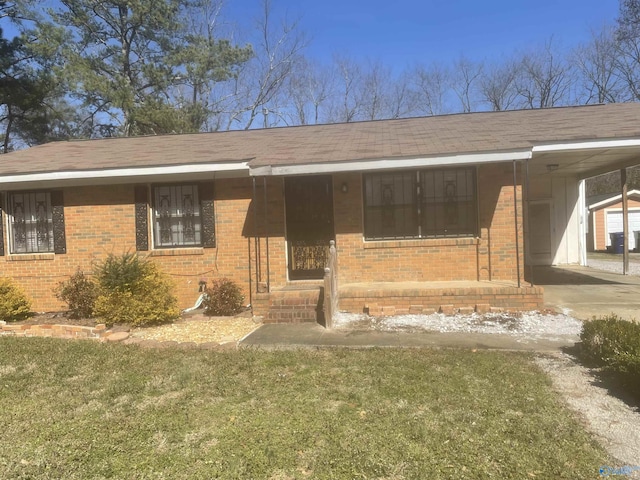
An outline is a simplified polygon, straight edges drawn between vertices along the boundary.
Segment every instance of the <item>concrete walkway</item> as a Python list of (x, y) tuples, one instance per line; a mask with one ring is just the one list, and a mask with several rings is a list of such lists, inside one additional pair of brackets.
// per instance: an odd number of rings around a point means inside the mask
[[(562, 267), (536, 267), (533, 272), (533, 283), (543, 286), (545, 304), (581, 320), (589, 320), (593, 318), (614, 313), (623, 318), (640, 320), (640, 276), (618, 274), (580, 266), (564, 266)], [(527, 278), (532, 274), (527, 271)]]
[(268, 324), (261, 327), (241, 341), (240, 347), (280, 348), (335, 347), (369, 348), (374, 347), (432, 347), (450, 348), (455, 347), (473, 349), (492, 349), (545, 352), (559, 351), (564, 347), (572, 347), (579, 338), (574, 335), (559, 335), (553, 338), (531, 338), (497, 334), (421, 332), (382, 332), (370, 330), (327, 330), (318, 324), (310, 323), (301, 324)]
[[(372, 330), (327, 330), (317, 324), (265, 324), (240, 342), (240, 347), (285, 348), (314, 347), (329, 347), (334, 346), (359, 348), (374, 347), (452, 347), (486, 349), (499, 349), (542, 352), (557, 351), (574, 345), (580, 339), (575, 335), (559, 335), (552, 337), (532, 337), (495, 334), (471, 333), (410, 332), (383, 332)], [(534, 284), (544, 286), (545, 305), (581, 320), (588, 320), (594, 317), (615, 313), (623, 318), (640, 320), (640, 277), (613, 273), (580, 266), (561, 267), (537, 267), (531, 272)]]

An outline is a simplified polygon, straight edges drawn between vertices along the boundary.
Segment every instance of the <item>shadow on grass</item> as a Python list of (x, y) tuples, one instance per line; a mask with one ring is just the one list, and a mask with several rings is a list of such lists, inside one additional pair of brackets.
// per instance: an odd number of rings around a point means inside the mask
[(640, 385), (634, 375), (617, 372), (611, 370), (586, 357), (581, 347), (581, 343), (579, 342), (573, 346), (561, 348), (563, 352), (573, 357), (574, 361), (589, 369), (589, 373), (595, 378), (589, 382), (594, 386), (606, 389), (610, 394), (622, 401), (636, 412), (640, 414)]

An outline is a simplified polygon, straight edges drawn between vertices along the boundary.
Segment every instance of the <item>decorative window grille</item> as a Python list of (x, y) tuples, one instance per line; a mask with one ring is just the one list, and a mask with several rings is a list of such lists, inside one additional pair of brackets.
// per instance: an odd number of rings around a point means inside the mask
[(154, 243), (156, 247), (197, 246), (202, 245), (201, 234), (201, 226), (200, 205), (197, 185), (180, 185), (178, 186), (157, 186), (154, 190)]
[(52, 210), (50, 192), (29, 192), (27, 193), (13, 193), (9, 195), (9, 208), (11, 232), (11, 253), (41, 253), (54, 251), (54, 243)]
[(471, 168), (456, 168), (458, 169), (412, 171), (366, 174), (364, 180), (365, 238), (369, 240), (382, 239), (431, 238), (444, 237), (460, 237), (477, 235), (477, 207), (475, 170)]

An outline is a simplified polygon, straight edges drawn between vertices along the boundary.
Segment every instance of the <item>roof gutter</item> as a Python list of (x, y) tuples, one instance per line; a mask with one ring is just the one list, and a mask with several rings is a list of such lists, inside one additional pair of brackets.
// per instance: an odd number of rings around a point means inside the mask
[(554, 144), (537, 145), (533, 147), (532, 152), (534, 153), (557, 152), (575, 150), (602, 149), (613, 148), (636, 147), (640, 147), (640, 139), (634, 138), (629, 139), (614, 139), (590, 141), (570, 142)]
[(145, 167), (113, 169), (65, 171), (41, 173), (8, 175), (0, 176), (0, 187), (15, 186), (44, 182), (49, 183), (70, 182), (86, 180), (94, 181), (98, 179), (111, 180), (142, 179), (150, 177), (157, 177), (171, 175), (179, 175), (184, 176), (208, 173), (226, 173), (232, 176), (242, 176), (247, 175), (249, 168), (246, 162), (228, 162), (226, 163), (192, 164), (167, 166)]
[(274, 175), (285, 176), (319, 174), (361, 171), (386, 170), (409, 168), (419, 168), (440, 166), (474, 164), (494, 163), (517, 160), (526, 160), (532, 157), (531, 148), (506, 152), (495, 152), (471, 154), (458, 154), (439, 156), (403, 158), (391, 158), (360, 160), (344, 162), (318, 163), (313, 163), (298, 165), (275, 165), (250, 168), (250, 176), (267, 176)]

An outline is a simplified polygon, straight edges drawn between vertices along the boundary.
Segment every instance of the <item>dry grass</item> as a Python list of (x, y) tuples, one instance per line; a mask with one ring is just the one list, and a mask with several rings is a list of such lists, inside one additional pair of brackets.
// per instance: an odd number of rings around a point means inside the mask
[(362, 350), (266, 351), (244, 350), (222, 352), (178, 349), (150, 350), (130, 346), (31, 338), (0, 338), (0, 445), (0, 478), (65, 479), (105, 478), (150, 479), (234, 478), (277, 479), (331, 478), (444, 479), (597, 478), (598, 467), (609, 460), (568, 411), (550, 387), (549, 379), (533, 365), (529, 356), (510, 353), (451, 350)]

